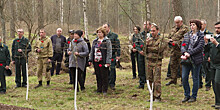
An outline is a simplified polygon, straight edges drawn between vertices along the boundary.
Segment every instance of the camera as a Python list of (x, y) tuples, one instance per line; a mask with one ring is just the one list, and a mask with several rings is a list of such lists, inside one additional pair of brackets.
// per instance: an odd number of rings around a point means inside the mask
[(209, 39), (213, 37), (215, 35), (211, 34), (206, 34), (206, 39)]

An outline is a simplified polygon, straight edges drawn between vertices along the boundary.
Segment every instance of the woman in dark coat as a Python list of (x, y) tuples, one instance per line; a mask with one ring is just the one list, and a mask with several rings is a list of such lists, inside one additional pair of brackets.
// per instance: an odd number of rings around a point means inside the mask
[[(185, 101), (191, 102), (195, 102), (197, 97), (197, 94), (199, 86), (199, 74), (203, 59), (203, 53), (204, 41), (204, 37), (203, 33), (200, 32), (201, 26), (201, 22), (198, 20), (191, 20), (190, 23), (191, 31), (187, 33), (184, 35), (184, 39), (181, 46), (182, 57), (181, 55), (182, 60), (181, 62), (182, 64), (182, 80), (184, 91), (185, 98), (181, 101), (183, 102), (187, 102)], [(192, 71), (193, 85), (192, 94), (190, 97), (190, 88), (188, 80), (190, 71)], [(188, 58), (189, 63), (185, 63), (185, 65), (182, 61), (187, 61)]]
[(98, 36), (93, 42), (92, 45), (92, 47), (89, 58), (89, 65), (91, 65), (91, 61), (93, 64), (95, 69), (97, 84), (97, 92), (100, 93), (104, 92), (102, 93), (105, 95), (107, 94), (108, 84), (108, 77), (109, 67), (111, 63), (112, 52), (112, 48), (110, 39), (106, 36), (107, 34), (105, 29), (101, 27), (99, 28), (98, 28), (96, 32)]

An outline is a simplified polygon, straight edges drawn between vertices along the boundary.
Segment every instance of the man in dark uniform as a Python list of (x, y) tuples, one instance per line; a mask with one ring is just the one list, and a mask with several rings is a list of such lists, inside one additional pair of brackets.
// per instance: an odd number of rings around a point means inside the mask
[(51, 76), (53, 76), (54, 72), (55, 63), (57, 62), (56, 71), (56, 75), (59, 75), (60, 74), (61, 64), (63, 58), (63, 54), (64, 48), (66, 42), (66, 38), (62, 35), (61, 36), (62, 32), (62, 29), (60, 28), (57, 29), (57, 34), (52, 36), (51, 37), (53, 47), (53, 51), (52, 64), (51, 72)]
[(151, 22), (149, 21), (145, 22), (144, 23), (144, 27), (143, 25), (144, 30), (145, 31), (141, 32), (142, 36), (150, 36)]
[(10, 54), (8, 48), (5, 44), (2, 43), (2, 38), (0, 35), (0, 82), (1, 80), (0, 94), (5, 94), (6, 92), (6, 84), (5, 75), (4, 73), (5, 69), (9, 69), (10, 61)]
[[(66, 43), (65, 46), (65, 59), (64, 64), (65, 62), (65, 67), (69, 68), (69, 56), (67, 52), (67, 50), (69, 47), (70, 42), (73, 40), (74, 36), (74, 30), (69, 30), (69, 38), (68, 38)], [(70, 80), (69, 84), (73, 84), (73, 80), (70, 72), (70, 68), (69, 70), (69, 74)]]
[[(214, 109), (220, 109), (220, 44), (219, 46), (220, 40), (220, 22), (217, 22), (215, 25), (215, 30), (217, 35), (213, 38), (212, 36), (210, 39), (211, 43), (209, 43), (207, 44), (209, 48), (210, 48), (208, 61), (210, 61), (210, 66), (214, 74), (214, 79), (212, 83), (213, 83), (213, 88), (215, 95), (215, 105), (213, 105), (211, 106), (216, 108)], [(205, 38), (205, 42), (207, 43), (208, 42), (207, 35)]]
[(138, 89), (144, 89), (144, 86), (146, 82), (146, 78), (145, 65), (145, 60), (144, 53), (143, 49), (145, 44), (144, 45), (144, 41), (145, 41), (147, 36), (143, 36), (142, 34), (137, 34), (139, 35), (136, 35), (135, 47), (138, 52), (137, 53), (138, 70), (139, 84)]
[[(205, 81), (206, 83), (205, 87), (206, 85), (206, 91), (209, 91), (211, 87), (211, 83), (214, 77), (213, 76), (214, 73), (210, 73), (210, 63), (208, 62), (208, 58), (209, 48), (208, 50), (205, 46), (204, 51), (204, 55), (203, 53), (204, 58), (200, 72), (199, 77), (199, 88), (202, 88), (203, 87), (202, 76), (204, 76), (206, 75)], [(212, 33), (206, 29), (206, 24), (207, 26), (206, 20), (201, 20), (202, 25), (201, 32), (204, 33), (204, 36), (213, 34), (214, 33)]]
[[(26, 67), (26, 62), (28, 62), (28, 54), (31, 50), (31, 46), (28, 39), (23, 36), (24, 34), (24, 33), (23, 29), (18, 29), (17, 35), (18, 33), (18, 38), (17, 38), (13, 41), (12, 48), (12, 63), (15, 64), (16, 76), (15, 78), (16, 86), (15, 88), (19, 87), (23, 86), (21, 87), (25, 87), (27, 86), (27, 82)], [(23, 81), (21, 84), (21, 72), (22, 70)]]
[(115, 68), (116, 64), (116, 61), (120, 60), (120, 42), (118, 38), (118, 35), (110, 31), (110, 25), (108, 24), (104, 24), (103, 27), (104, 29), (105, 27), (107, 34), (108, 32), (107, 37), (110, 38), (112, 45), (112, 57), (110, 70), (109, 75), (109, 85), (112, 90), (115, 90), (116, 72), (116, 66)]

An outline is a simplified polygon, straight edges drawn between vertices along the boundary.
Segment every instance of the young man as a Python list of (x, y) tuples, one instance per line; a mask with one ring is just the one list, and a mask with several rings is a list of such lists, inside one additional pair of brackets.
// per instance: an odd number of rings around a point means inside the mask
[(44, 29), (41, 29), (40, 32), (40, 39), (36, 42), (35, 47), (35, 51), (37, 54), (37, 75), (39, 83), (35, 88), (41, 87), (42, 85), (42, 76), (44, 72), (46, 74), (47, 86), (49, 86), (50, 85), (51, 75), (47, 69), (49, 68), (46, 68), (50, 65), (51, 59), (53, 55), (53, 50), (51, 39), (46, 37), (46, 34)]

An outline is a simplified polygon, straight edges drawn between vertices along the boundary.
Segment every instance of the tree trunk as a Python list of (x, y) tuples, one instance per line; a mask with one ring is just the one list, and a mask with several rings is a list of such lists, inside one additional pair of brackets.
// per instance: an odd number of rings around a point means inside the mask
[(183, 22), (185, 22), (185, 18), (183, 9), (181, 0), (173, 0), (173, 6), (174, 16), (181, 16), (183, 18)]
[(38, 28), (40, 29), (44, 28), (44, 20), (43, 7), (43, 0), (38, 0), (38, 8), (37, 9), (38, 13), (37, 11), (38, 15)]
[(1, 23), (2, 31), (3, 43), (6, 43), (6, 34), (5, 21), (4, 11), (4, 7), (5, 3), (4, 2), (6, 1), (0, 0), (0, 15)]
[(98, 0), (98, 9), (99, 21), (99, 26), (103, 25), (101, 24), (102, 22), (102, 13), (101, 4), (101, 0)]
[(15, 38), (15, 32), (16, 32), (15, 27), (15, 23), (16, 17), (15, 19), (16, 14), (15, 13), (15, 8), (14, 10), (15, 6), (15, 3), (14, 5), (15, 0), (10, 0), (9, 3), (11, 8), (10, 9), (11, 18), (10, 21), (10, 37)]
[(63, 0), (61, 0), (60, 5), (60, 20), (62, 26), (64, 23), (64, 17), (63, 4)]
[(150, 4), (150, 0), (145, 0), (145, 5), (146, 17), (146, 21), (150, 21), (151, 19), (151, 15)]
[(85, 32), (85, 36), (88, 40), (88, 26), (87, 28), (88, 23), (86, 13), (86, 0), (83, 0), (83, 5), (84, 19), (84, 24)]
[(217, 11), (218, 9), (217, 14), (217, 22), (219, 22), (220, 18), (220, 0), (218, 0), (218, 7)]
[[(134, 0), (129, 0), (129, 12), (132, 19), (132, 1)], [(129, 18), (129, 36), (130, 36), (132, 32), (131, 33), (132, 26), (132, 22)]]

